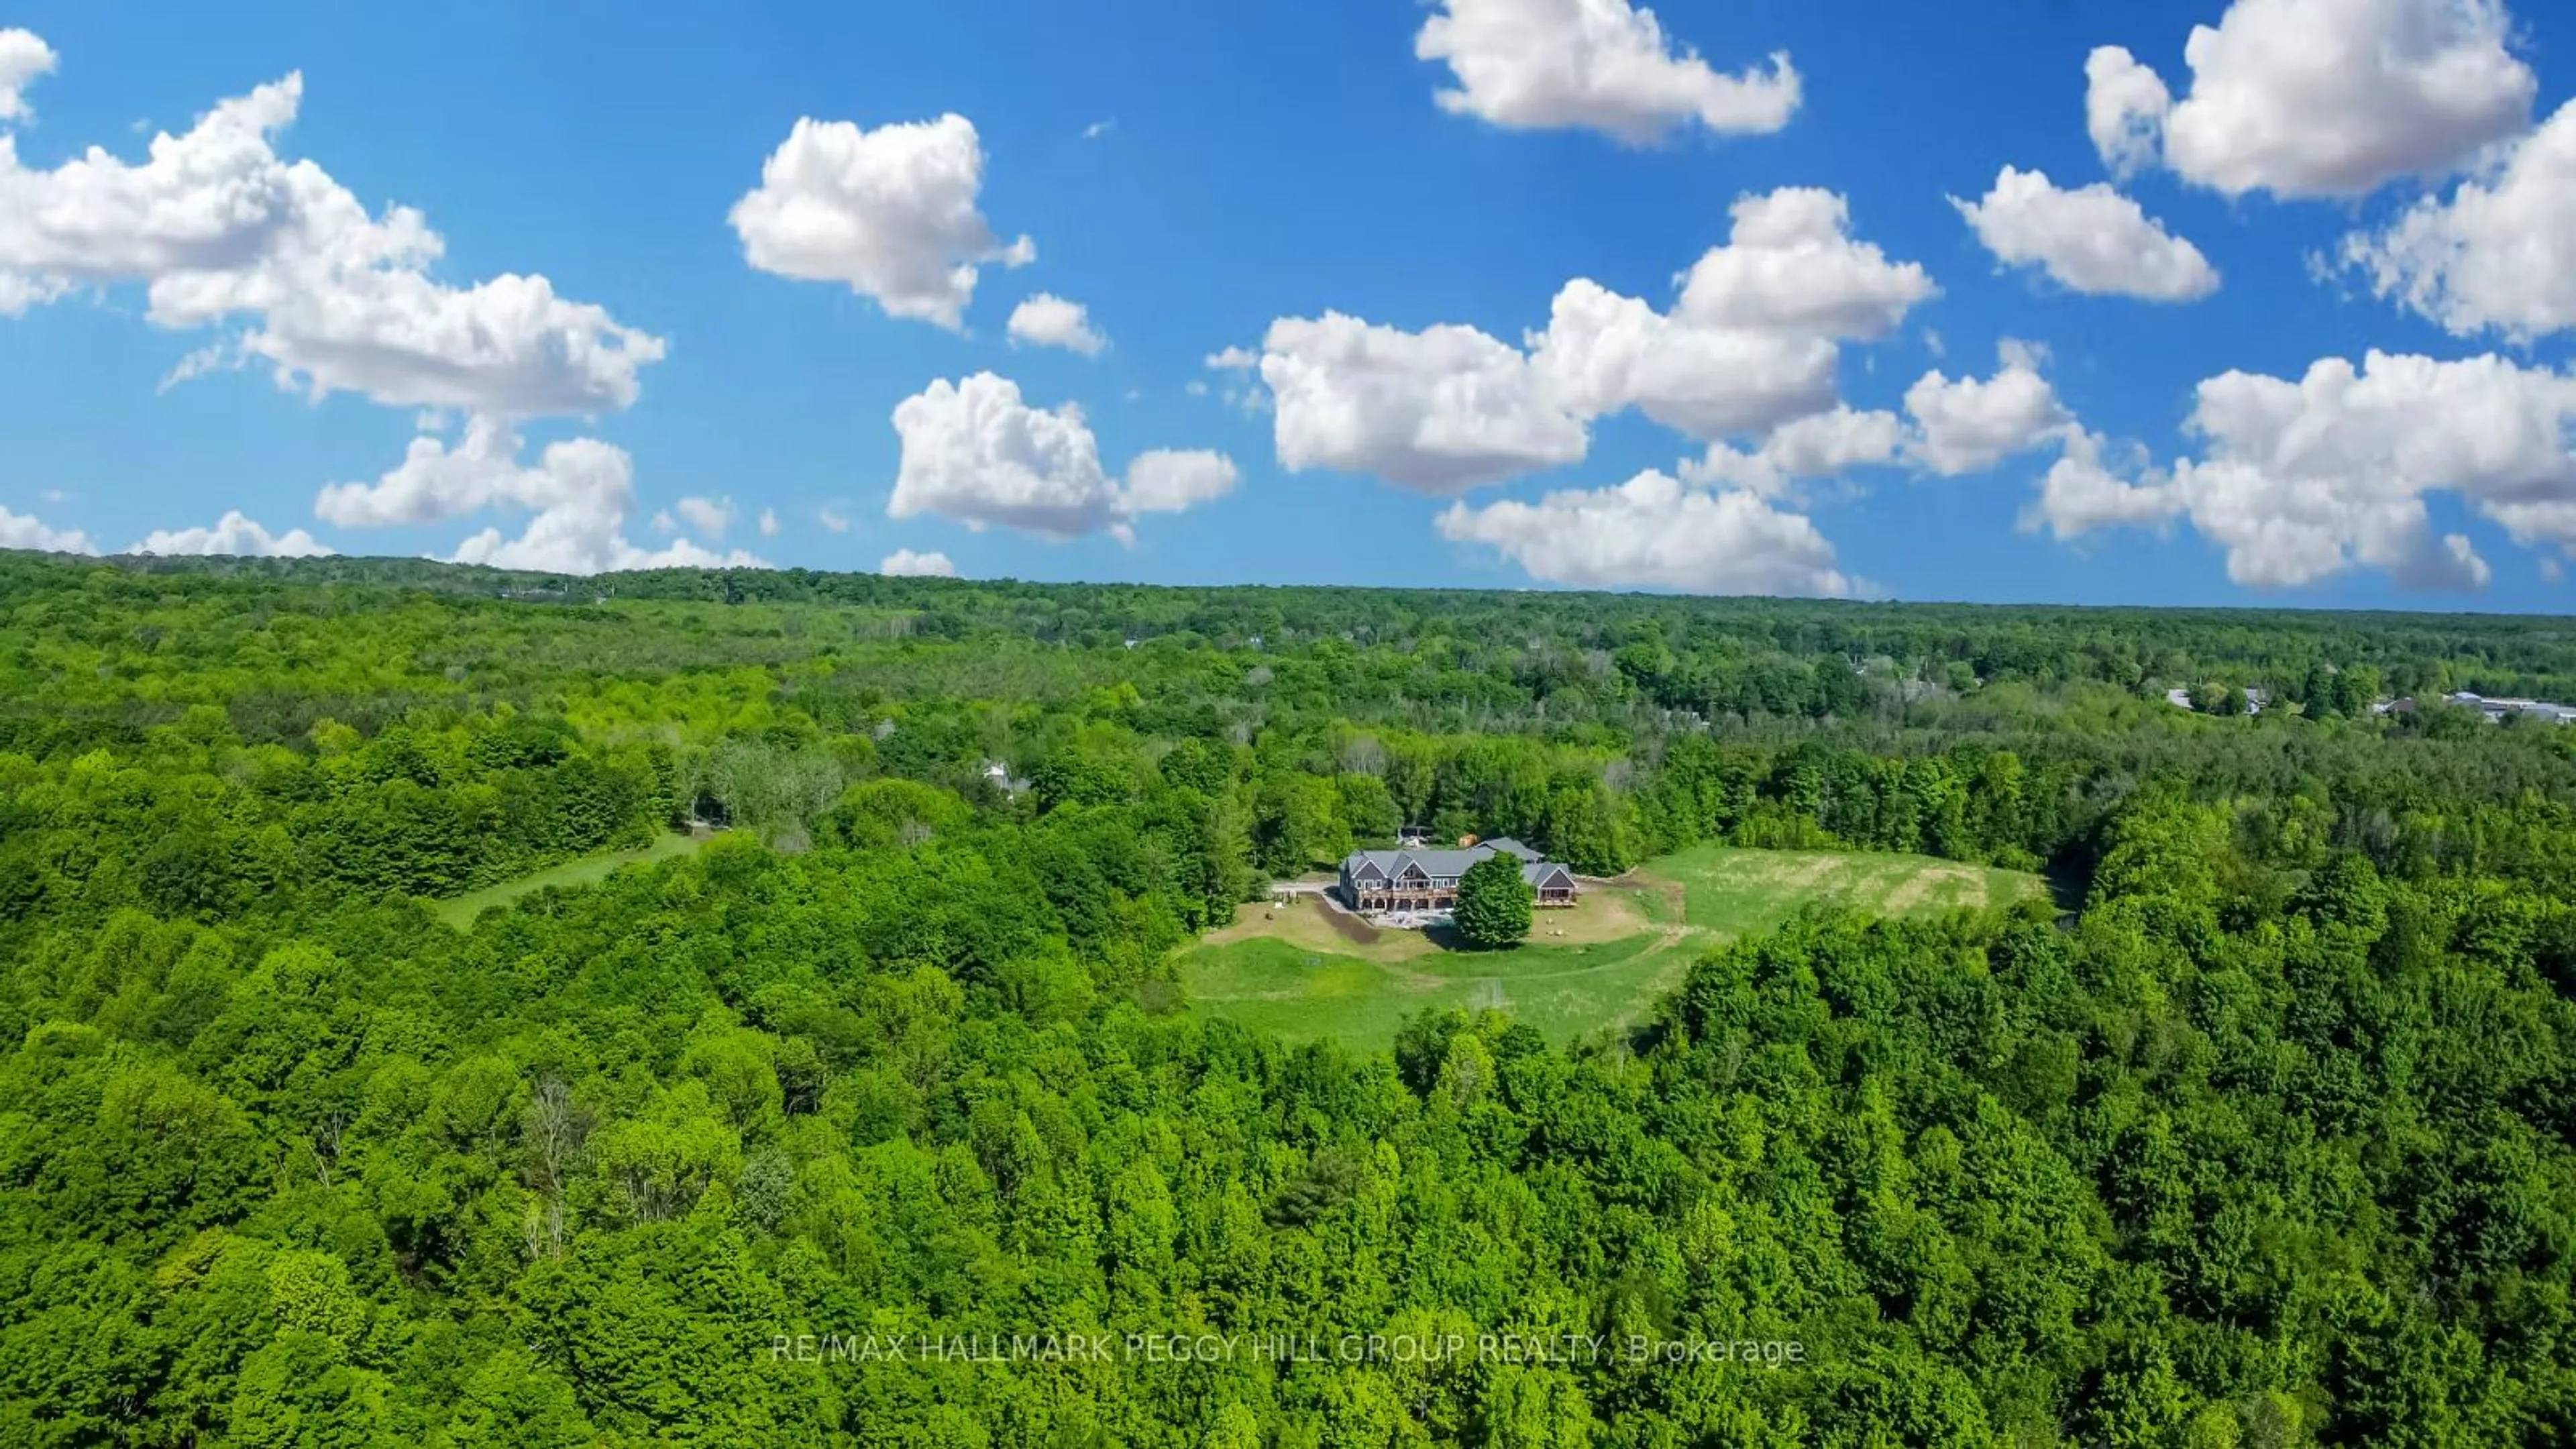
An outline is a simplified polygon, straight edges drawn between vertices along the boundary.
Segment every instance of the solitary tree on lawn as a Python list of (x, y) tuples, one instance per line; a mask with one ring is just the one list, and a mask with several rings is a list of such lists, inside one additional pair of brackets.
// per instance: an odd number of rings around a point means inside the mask
[(1526, 937), (1532, 928), (1534, 890), (1521, 876), (1521, 862), (1510, 853), (1497, 853), (1470, 866), (1460, 879), (1453, 917), (1458, 932), (1471, 944), (1487, 948), (1509, 945)]

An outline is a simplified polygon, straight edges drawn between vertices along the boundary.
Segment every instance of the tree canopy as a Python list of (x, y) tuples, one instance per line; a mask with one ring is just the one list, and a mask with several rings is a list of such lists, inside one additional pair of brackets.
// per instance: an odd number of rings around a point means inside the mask
[[(2340, 613), (2103, 611), (1386, 590), (1147, 589), (722, 570), (568, 579), (390, 560), (0, 559), (0, 1441), (13, 1445), (787, 1443), (1207, 1446), (2541, 1446), (2576, 1437), (2576, 731), (2432, 706), (2445, 689), (2576, 699), (2576, 637), (2558, 620)], [(1594, 874), (1695, 844), (1909, 852), (2048, 872), (2056, 900), (1890, 921), (1824, 908), (1712, 949), (1631, 1024), (1559, 1045), (1504, 1012), (1421, 1012), (1382, 1054), (1280, 1043), (1195, 1012), (1172, 961), (1266, 884), (1406, 829), (1507, 834)], [(721, 828), (700, 848), (448, 923), (431, 906), (696, 823)]]
[(1460, 877), (1453, 915), (1456, 930), (1468, 942), (1487, 949), (1508, 946), (1527, 937), (1532, 929), (1534, 889), (1523, 879), (1520, 859), (1508, 852), (1497, 852), (1471, 864)]

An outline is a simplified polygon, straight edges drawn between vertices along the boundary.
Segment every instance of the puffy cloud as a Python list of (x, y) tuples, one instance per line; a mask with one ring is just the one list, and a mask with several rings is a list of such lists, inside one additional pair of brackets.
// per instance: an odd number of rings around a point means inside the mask
[[(318, 492), (314, 511), (324, 520), (347, 527), (431, 524), (467, 516), (504, 502), (538, 508), (558, 487), (546, 468), (522, 469), (516, 462), (521, 443), (509, 422), (486, 414), (469, 418), (463, 438), (453, 448), (441, 437), (425, 434), (413, 438), (401, 463), (374, 482), (328, 484)], [(586, 439), (582, 445), (561, 444), (568, 464), (591, 449), (616, 451)]]
[(1051, 412), (1025, 406), (1016, 383), (990, 373), (979, 373), (953, 384), (942, 378), (896, 406), (892, 420), (901, 440), (901, 460), (887, 513), (897, 519), (935, 512), (980, 527), (994, 523), (1062, 540), (1098, 532), (1120, 521), (1117, 487), (1101, 468), (1096, 441), (1077, 406), (1067, 404)]
[(906, 547), (884, 557), (877, 572), (890, 576), (956, 577), (957, 571), (953, 562), (942, 552), (917, 553)]
[(1908, 446), (1915, 459), (1936, 474), (1955, 476), (1992, 469), (2008, 456), (2034, 448), (2060, 435), (2070, 421), (2030, 349), (2007, 342), (1998, 373), (1982, 381), (1969, 376), (1954, 381), (1938, 370), (1925, 374), (1907, 390), (1903, 402), (1917, 429)]
[[(123, 551), (130, 554), (303, 557), (328, 555), (334, 552), (300, 528), (277, 535), (237, 510), (227, 511), (214, 526), (155, 530)], [(40, 520), (0, 507), (0, 548), (94, 555), (100, 551), (84, 531), (52, 529)]]
[(2385, 570), (2399, 586), (2416, 589), (2475, 589), (2487, 583), (2491, 569), (2461, 533), (2433, 539), (2421, 497), (2375, 490), (2340, 491), (2335, 485), (2277, 477), (2251, 461), (2223, 460), (2177, 464), (2174, 487), (2195, 528), (2225, 546), (2229, 579), (2244, 586), (2269, 589), (2301, 586), (2329, 577), (2356, 563)]
[(125, 551), (131, 553), (164, 555), (305, 557), (330, 555), (335, 552), (298, 527), (278, 536), (238, 510), (227, 511), (214, 526), (154, 531)]
[(1890, 262), (1876, 246), (1850, 238), (1844, 199), (1827, 191), (1792, 188), (1736, 200), (1729, 242), (1706, 252), (1678, 281), (1680, 295), (1667, 313), (1581, 277), (1567, 282), (1552, 301), (1547, 328), (1524, 338), (1527, 352), (1470, 327), (1451, 325), (1410, 333), (1337, 314), (1275, 321), (1266, 339), (1261, 372), (1277, 407), (1274, 435), (1282, 466), (1367, 472), (1425, 493), (1450, 494), (1583, 458), (1591, 419), (1630, 408), (1699, 438), (1758, 432), (1834, 407), (1839, 341), (1882, 338), (1936, 288), (1918, 264)]
[[(58, 278), (43, 278), (0, 272), (0, 317), (15, 317), (32, 307), (47, 304), (69, 291), (68, 283)], [(0, 144), (5, 144), (6, 138), (0, 138)]]
[(562, 299), (542, 276), (503, 275), (461, 290), (429, 277), (444, 244), (417, 211), (397, 207), (373, 218), (355, 196), (311, 162), (280, 159), (270, 141), (300, 108), (302, 78), (293, 76), (217, 105), (182, 136), (157, 135), (139, 166), (97, 148), (50, 171), (24, 167), (9, 136), (0, 135), (0, 278), (0, 300), (40, 298), (73, 287), (140, 282), (148, 288), (148, 316), (160, 326), (190, 328), (247, 320), (235, 352), (274, 364), (281, 381), (319, 395), (348, 390), (391, 405), (462, 408), (512, 414), (585, 413), (627, 406), (637, 396), (637, 371), (664, 354), (660, 339), (616, 323), (602, 307)]
[(758, 517), (757, 524), (758, 531), (763, 538), (775, 537), (781, 530), (781, 521), (773, 508), (764, 507)]
[(2159, 136), (2164, 163), (2190, 181), (2236, 196), (2261, 189), (2283, 197), (2358, 197), (2397, 177), (2448, 172), (2482, 147), (2523, 129), (2536, 91), (2536, 77), (2509, 49), (2512, 22), (2501, 0), (2234, 0), (2216, 27), (2194, 26), (2184, 51), (2193, 79), (2188, 95), (2163, 107), (2163, 83), (2117, 47), (2097, 50), (2088, 62), (2088, 121), (2095, 143), (2114, 168), (2143, 161)]
[(2044, 477), (2039, 495), (2020, 520), (2025, 529), (2045, 528), (2062, 541), (2105, 526), (2151, 524), (2172, 516), (2182, 503), (2166, 479), (2148, 473), (2142, 461), (2132, 471), (2145, 475), (2133, 480), (2114, 470), (2104, 456), (2110, 445), (2101, 436), (2080, 428), (2069, 428), (2063, 453)]
[(1855, 467), (1891, 464), (1899, 458), (1907, 433), (1895, 413), (1837, 408), (1790, 421), (1772, 430), (1755, 451), (1741, 451), (1722, 442), (1711, 444), (1703, 458), (1683, 461), (1679, 471), (1684, 481), (1744, 488), (1764, 497), (1783, 497), (1800, 480), (1830, 478)]
[(1221, 497), (1233, 490), (1239, 481), (1236, 466), (1225, 454), (1206, 450), (1153, 450), (1138, 455), (1128, 466), (1125, 503), (1128, 513), (1181, 512), (1200, 503)]
[(1318, 319), (1280, 318), (1267, 331), (1260, 371), (1276, 405), (1274, 436), (1279, 462), (1290, 470), (1321, 468), (1367, 473), (1425, 493), (1452, 494), (1539, 469), (1580, 461), (1589, 445), (1583, 422), (1555, 400), (1526, 355), (1471, 326), (1445, 325), (1411, 333), (1331, 312)]
[(887, 314), (959, 330), (983, 263), (1018, 265), (1034, 259), (1034, 244), (1025, 236), (1008, 247), (1000, 246), (978, 206), (984, 159), (975, 127), (965, 117), (951, 113), (931, 122), (889, 124), (869, 131), (853, 123), (801, 119), (763, 165), (761, 184), (738, 201), (728, 215), (752, 267), (796, 279), (839, 282), (877, 301)]
[(2196, 527), (2229, 547), (2229, 575), (2240, 583), (2287, 587), (2323, 578), (2354, 563), (2384, 569), (2409, 587), (2469, 588), (2484, 584), (2489, 570), (2463, 536), (2432, 537), (2422, 497), (2432, 490), (2456, 490), (2524, 542), (2576, 543), (2576, 534), (2558, 531), (2552, 506), (2576, 501), (2576, 458), (2567, 445), (2576, 417), (2576, 378), (2544, 369), (2526, 369), (2493, 355), (2452, 362), (2371, 352), (2358, 371), (2341, 357), (2318, 360), (2298, 382), (2234, 371), (2201, 383), (2191, 427), (2207, 441), (2207, 458), (2175, 465), (2175, 484)]
[(2124, 176), (2154, 163), (2160, 154), (2162, 126), (2173, 105), (2169, 90), (2159, 76), (2122, 46), (2096, 47), (2087, 57), (2087, 129), (2099, 155), (2114, 174)]
[(1550, 492), (1537, 504), (1506, 500), (1478, 508), (1455, 502), (1436, 519), (1440, 533), (1451, 540), (1489, 545), (1540, 580), (1591, 588), (1647, 587), (1702, 593), (1841, 596), (1852, 591), (1852, 583), (1835, 566), (1834, 549), (1807, 517), (1780, 510), (1747, 490), (1713, 492), (1692, 488), (1661, 472), (1647, 471), (1614, 488)]
[(998, 525), (1061, 540), (1104, 531), (1128, 539), (1131, 520), (1140, 513), (1178, 511), (1217, 496), (1234, 486), (1234, 466), (1219, 453), (1148, 452), (1137, 457), (1123, 485), (1103, 471), (1095, 438), (1075, 404), (1044, 411), (1024, 404), (1018, 384), (986, 371), (954, 383), (941, 379), (896, 406), (892, 419), (901, 441), (901, 461), (887, 514), (898, 519), (928, 513), (956, 519), (975, 529)]
[(576, 574), (660, 567), (759, 566), (760, 560), (741, 550), (720, 553), (682, 539), (657, 552), (630, 543), (623, 530), (636, 505), (631, 460), (624, 451), (597, 439), (577, 438), (549, 444), (533, 467), (520, 463), (521, 440), (506, 421), (477, 414), (454, 447), (438, 437), (415, 437), (402, 463), (372, 484), (348, 483), (326, 486), (317, 497), (316, 512), (328, 521), (351, 527), (431, 524), (503, 507), (533, 514), (521, 535), (511, 539), (492, 526), (466, 539), (453, 554), (457, 562)]
[(2463, 336), (2491, 328), (2519, 341), (2576, 326), (2576, 102), (2570, 102), (2531, 134), (2514, 143), (2490, 176), (2461, 182), (2448, 200), (2422, 199), (2381, 234), (2349, 237), (2342, 250), (2346, 264), (2366, 271), (2377, 292)]
[(95, 546), (83, 531), (54, 529), (33, 516), (18, 514), (0, 505), (0, 548), (62, 553), (88, 554), (98, 552)]
[(846, 534), (853, 527), (853, 521), (844, 511), (833, 505), (825, 505), (817, 510), (817, 522), (828, 531), (835, 534)]
[(1835, 193), (1809, 188), (1786, 188), (1736, 200), (1729, 242), (1706, 252), (1681, 278), (1680, 297), (1668, 314), (1582, 278), (1568, 283), (1554, 300), (1548, 329), (1533, 341), (1534, 360), (1553, 393), (1583, 419), (1634, 407), (1660, 423), (1700, 437), (1758, 431), (1833, 406), (1839, 340), (1870, 340), (1890, 333), (1912, 307), (1937, 291), (1919, 264), (1889, 262), (1877, 246), (1850, 238), (1847, 204)]
[(2463, 534), (2434, 535), (2425, 502), (2429, 493), (2452, 491), (2524, 545), (2552, 545), (2576, 557), (2576, 376), (2488, 355), (2453, 362), (2371, 352), (2358, 369), (2344, 358), (2321, 358), (2297, 381), (2234, 371), (2201, 382), (2189, 427), (2202, 441), (2202, 456), (2178, 461), (2167, 478), (2128, 483), (2074, 477), (2042, 499), (2035, 512), (2064, 537), (2110, 523), (2151, 521), (2177, 513), (2226, 549), (2229, 578), (2254, 588), (2296, 587), (2360, 566), (2384, 570), (2406, 588), (2473, 589), (2485, 585), (2492, 571)]
[(731, 525), (735, 509), (730, 497), (714, 499), (698, 496), (681, 498), (674, 506), (674, 511), (689, 528), (705, 538), (720, 539)]
[(1834, 404), (1837, 347), (1823, 337), (1693, 323), (1579, 278), (1563, 287), (1553, 303), (1548, 330), (1536, 341), (1535, 362), (1550, 395), (1580, 420), (1634, 407), (1659, 423), (1699, 437), (1757, 430)]
[(1890, 263), (1878, 246), (1850, 237), (1848, 204), (1842, 196), (1820, 188), (1787, 187), (1765, 194), (1741, 195), (1732, 205), (1729, 243), (1706, 252), (1685, 274), (1675, 316), (1695, 325), (1847, 340), (1875, 340), (1892, 332), (1911, 308), (1939, 292), (1919, 263)]
[(1097, 356), (1108, 344), (1106, 338), (1092, 327), (1085, 306), (1046, 293), (1037, 293), (1019, 303), (1008, 319), (1006, 332), (1014, 343), (1063, 348), (1085, 356)]
[(2192, 301), (2208, 296), (2220, 286), (2219, 275), (2193, 243), (2169, 234), (2161, 224), (2147, 217), (2137, 202), (2098, 182), (2072, 191), (2057, 188), (2042, 171), (2019, 171), (2007, 164), (1981, 201), (1951, 200), (1988, 250), (2007, 266), (2039, 266), (2064, 287), (2089, 295), (2123, 295), (2157, 301)]
[(28, 120), (32, 114), (24, 99), (24, 91), (33, 80), (54, 71), (57, 55), (40, 37), (24, 29), (0, 29), (0, 122), (15, 122)]
[(1442, 109), (1514, 129), (1587, 128), (1631, 144), (1651, 143), (1679, 125), (1695, 122), (1714, 133), (1766, 133), (1785, 127), (1801, 100), (1801, 80), (1784, 52), (1737, 75), (1720, 74), (1688, 47), (1676, 51), (1651, 10), (1632, 8), (1627, 0), (1441, 0), (1416, 37), (1417, 59), (1446, 62), (1458, 84), (1434, 94)]
[[(1257, 415), (1273, 408), (1273, 400), (1257, 377), (1263, 354), (1241, 346), (1229, 346), (1204, 358), (1204, 366), (1212, 371), (1234, 374), (1239, 380), (1222, 386), (1218, 394), (1227, 406), (1248, 416)], [(1184, 386), (1191, 396), (1205, 396), (1211, 391), (1206, 381), (1194, 379)]]

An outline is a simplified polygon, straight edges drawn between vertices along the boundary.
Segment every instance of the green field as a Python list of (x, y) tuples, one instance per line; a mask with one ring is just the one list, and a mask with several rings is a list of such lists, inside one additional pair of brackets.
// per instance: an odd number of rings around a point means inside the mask
[(1294, 1041), (1327, 1036), (1364, 1049), (1390, 1044), (1403, 1018), (1427, 1007), (1505, 1007), (1555, 1041), (1633, 1024), (1714, 943), (1778, 926), (1811, 901), (1841, 901), (1873, 913), (1893, 915), (1998, 904), (2047, 893), (2037, 876), (1917, 856), (1763, 851), (1704, 845), (1649, 863), (1612, 884), (1588, 888), (1583, 904), (1571, 912), (1540, 912), (1530, 941), (1505, 952), (1453, 950), (1419, 932), (1373, 932), (1311, 900), (1289, 907), (1246, 906), (1233, 927), (1214, 933), (1180, 962), (1184, 990), (1200, 1009)]
[(648, 846), (581, 857), (547, 869), (432, 904), (432, 911), (439, 919), (461, 930), (469, 929), (484, 909), (507, 904), (541, 887), (569, 887), (595, 883), (623, 865), (658, 860), (692, 853), (712, 838), (666, 832)]

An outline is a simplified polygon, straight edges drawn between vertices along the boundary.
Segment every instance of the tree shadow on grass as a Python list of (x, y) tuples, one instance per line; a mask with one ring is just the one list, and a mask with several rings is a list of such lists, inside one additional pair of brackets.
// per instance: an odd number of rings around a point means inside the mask
[(1428, 926), (1421, 929), (1421, 933), (1434, 944), (1444, 950), (1467, 954), (1500, 955), (1519, 949), (1526, 942), (1516, 941), (1490, 946), (1477, 943), (1471, 940), (1453, 924), (1442, 926)]

